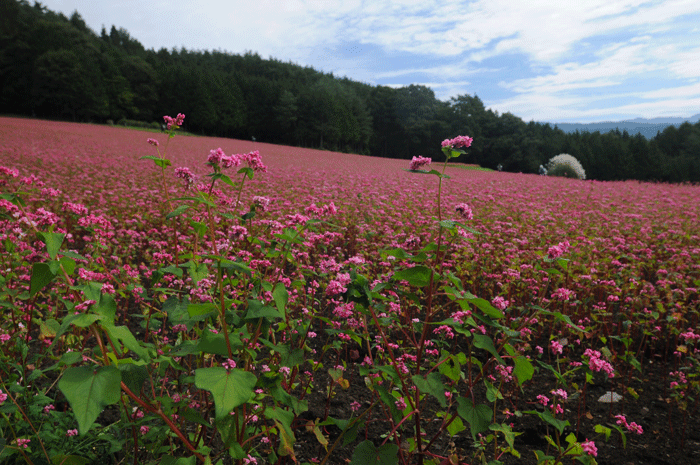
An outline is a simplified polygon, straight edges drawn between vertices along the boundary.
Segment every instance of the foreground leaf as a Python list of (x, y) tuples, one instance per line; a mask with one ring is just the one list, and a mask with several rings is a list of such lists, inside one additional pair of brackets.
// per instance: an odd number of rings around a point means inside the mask
[(81, 436), (87, 433), (94, 422), (106, 406), (117, 403), (120, 398), (121, 373), (117, 368), (110, 366), (97, 368), (89, 367), (76, 367), (67, 369), (57, 385), (70, 404), (78, 422), (79, 432)]
[(393, 465), (398, 464), (398, 446), (394, 444), (386, 444), (377, 448), (371, 441), (367, 440), (358, 445), (353, 452), (352, 459), (349, 465)]
[(215, 403), (216, 419), (220, 420), (230, 413), (233, 409), (246, 402), (251, 398), (257, 379), (255, 375), (249, 372), (238, 369), (234, 369), (229, 372), (222, 367), (213, 367), (211, 368), (203, 368), (195, 370), (195, 384), (199, 389), (203, 389), (211, 392)]

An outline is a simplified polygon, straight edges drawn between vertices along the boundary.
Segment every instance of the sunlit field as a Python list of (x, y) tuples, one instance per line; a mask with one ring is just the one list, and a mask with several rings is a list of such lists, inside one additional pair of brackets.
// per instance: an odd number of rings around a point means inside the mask
[(105, 126), (0, 118), (0, 308), (0, 464), (11, 463), (348, 463), (359, 464), (572, 463), (692, 463), (700, 461), (699, 403), (700, 395), (700, 186), (586, 181), (447, 166), (439, 146), (429, 155), (434, 162), (422, 172), (409, 172), (409, 162), (244, 141), (153, 133)]

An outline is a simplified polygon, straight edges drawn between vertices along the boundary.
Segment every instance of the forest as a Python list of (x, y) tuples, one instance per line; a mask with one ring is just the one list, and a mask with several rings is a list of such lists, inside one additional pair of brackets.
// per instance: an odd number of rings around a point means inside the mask
[(113, 26), (98, 33), (89, 28), (77, 10), (69, 17), (25, 0), (3, 0), (0, 5), (0, 114), (103, 124), (143, 123), (159, 126), (163, 115), (186, 114), (184, 129), (191, 133), (371, 155), (381, 157), (408, 159), (417, 155), (440, 158), (440, 141), (463, 133), (474, 137), (474, 144), (458, 161), (495, 169), (500, 163), (505, 171), (533, 173), (555, 155), (568, 152), (580, 161), (588, 179), (700, 183), (700, 123), (670, 126), (650, 140), (641, 135), (632, 136), (625, 131), (566, 133), (550, 124), (524, 121), (516, 115), (489, 110), (477, 95), (464, 94), (441, 102), (430, 88), (418, 84), (399, 88), (371, 85), (274, 58), (264, 59), (251, 50), (240, 54), (220, 50), (147, 49), (124, 29)]

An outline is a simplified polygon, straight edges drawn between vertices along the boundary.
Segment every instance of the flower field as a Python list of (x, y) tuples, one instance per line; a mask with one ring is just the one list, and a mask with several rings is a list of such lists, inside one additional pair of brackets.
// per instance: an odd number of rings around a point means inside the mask
[(300, 464), (665, 463), (700, 463), (700, 186), (596, 181), (462, 169), (447, 163), (443, 155), (470, 146), (469, 138), (457, 138), (412, 163), (243, 141), (177, 135), (177, 118), (168, 133), (0, 117), (0, 464), (29, 463)]

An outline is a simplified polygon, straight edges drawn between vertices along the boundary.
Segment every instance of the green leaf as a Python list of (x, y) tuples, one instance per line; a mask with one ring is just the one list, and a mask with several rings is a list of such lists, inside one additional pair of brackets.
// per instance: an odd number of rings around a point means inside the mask
[(72, 352), (67, 352), (62, 355), (60, 361), (59, 359), (59, 364), (64, 365), (72, 365), (82, 360), (82, 355), (80, 352), (70, 351)]
[(254, 176), (254, 170), (248, 167), (244, 167), (240, 169), (239, 169), (237, 173), (240, 174), (245, 174), (248, 178), (252, 180)]
[(65, 251), (58, 251), (58, 255), (73, 258), (73, 259), (87, 261), (87, 258), (81, 255), (71, 251), (67, 251), (63, 250)]
[(447, 406), (446, 398), (445, 395), (446, 389), (440, 378), (439, 374), (435, 372), (431, 372), (427, 377), (427, 379), (419, 375), (414, 375), (411, 379), (416, 386), (420, 391), (429, 393), (438, 400), (439, 404), (443, 407)]
[(460, 416), (469, 423), (472, 436), (475, 441), (476, 439), (476, 435), (483, 432), (488, 431), (492, 417), (492, 410), (489, 406), (484, 404), (474, 405), (469, 398), (459, 398), (458, 401), (459, 405), (457, 411)]
[(609, 438), (612, 432), (613, 431), (609, 428), (599, 424), (595, 426), (594, 431), (598, 434), (604, 434), (606, 442)]
[(252, 277), (252, 270), (248, 266), (243, 263), (238, 262), (229, 260), (223, 260), (220, 265), (222, 269), (231, 270), (245, 273), (248, 277)]
[(519, 386), (533, 378), (534, 373), (534, 368), (531, 362), (524, 356), (518, 356), (515, 361), (514, 373), (517, 379)]
[(486, 380), (484, 380), (484, 384), (486, 385), (487, 389), (486, 396), (488, 401), (492, 403), (499, 399), (502, 400), (504, 399), (503, 394), (493, 384)]
[(412, 173), (424, 174), (435, 175), (441, 178), (448, 179), (451, 177), (446, 174), (443, 174), (438, 171), (434, 169), (429, 171), (427, 170), (410, 170), (407, 169), (403, 170)]
[(100, 297), (97, 304), (93, 306), (93, 311), (102, 317), (101, 320), (105, 324), (113, 325), (116, 317), (116, 313), (117, 305), (113, 295), (104, 293)]
[(289, 295), (287, 290), (283, 283), (277, 283), (273, 291), (272, 295), (277, 308), (281, 315), (285, 315), (286, 311), (286, 304), (288, 303)]
[(487, 315), (492, 318), (499, 319), (505, 317), (501, 310), (494, 308), (491, 303), (484, 299), (475, 297), (473, 298), (467, 298), (468, 302), (474, 305)]
[(486, 350), (490, 353), (497, 359), (500, 364), (504, 363), (497, 351), (494, 345), (492, 340), (488, 335), (476, 334), (473, 334), (474, 346), (478, 348)]
[(56, 260), (56, 256), (65, 237), (65, 234), (60, 233), (48, 232), (39, 232), (38, 234), (42, 240), (46, 245), (48, 254), (52, 260)]
[(147, 156), (143, 156), (139, 159), (148, 159), (153, 160), (156, 165), (162, 168), (164, 168), (170, 166), (171, 164), (170, 160), (164, 158), (160, 158), (155, 156), (149, 156), (151, 155)]
[(440, 364), (438, 368), (439, 372), (447, 377), (453, 381), (458, 381), (461, 376), (461, 367), (458, 356), (452, 356), (447, 352), (443, 350), (441, 354), (441, 358), (447, 358), (447, 360)]
[(51, 272), (49, 264), (45, 263), (34, 263), (32, 267), (32, 272), (30, 282), (30, 296), (33, 296), (40, 291), (54, 279), (56, 274)]
[(212, 367), (210, 368), (202, 368), (195, 370), (195, 384), (199, 389), (203, 389), (211, 392), (214, 399), (216, 415), (215, 416), (217, 420), (221, 420), (235, 408), (249, 400), (253, 394), (253, 390), (257, 381), (256, 375), (240, 369), (235, 369), (228, 371), (222, 367)]
[(63, 268), (68, 275), (72, 275), (75, 271), (76, 263), (72, 258), (66, 257), (61, 257), (59, 260), (60, 265), (64, 267)]
[(217, 305), (211, 302), (206, 302), (204, 303), (189, 303), (187, 307), (187, 311), (190, 317), (195, 317), (204, 315), (208, 315), (212, 313), (217, 311)]
[(461, 418), (458, 416), (454, 418), (454, 420), (447, 426), (447, 430), (450, 435), (450, 436), (454, 436), (465, 430), (466, 428), (463, 423)]
[(85, 435), (104, 408), (118, 402), (120, 398), (120, 391), (121, 375), (119, 370), (113, 366), (101, 367), (97, 368), (86, 366), (82, 367), (71, 367), (66, 370), (58, 384), (59, 388), (70, 404), (75, 414), (81, 436)]
[(191, 323), (192, 319), (187, 310), (189, 302), (187, 297), (181, 301), (176, 295), (171, 295), (163, 304), (163, 311), (167, 313), (169, 322), (174, 325)]
[(414, 267), (400, 270), (393, 274), (393, 278), (398, 281), (403, 280), (407, 281), (411, 285), (419, 287), (426, 287), (430, 282), (431, 272), (430, 268), (422, 265), (419, 265)]
[(514, 440), (516, 435), (521, 433), (514, 433), (509, 425), (505, 424), (494, 424), (490, 426), (490, 430), (500, 432), (504, 435), (506, 441), (511, 449), (514, 449)]
[(122, 342), (125, 347), (135, 353), (143, 361), (150, 362), (151, 358), (146, 348), (142, 347), (140, 343), (126, 326), (120, 326), (116, 327), (111, 325), (105, 325), (103, 326), (113, 341), (117, 339)]
[(192, 208), (188, 205), (186, 205), (182, 204), (184, 205), (179, 205), (176, 209), (166, 215), (166, 219), (170, 219), (171, 218), (176, 217), (184, 213), (190, 208)]
[(236, 183), (234, 181), (233, 182), (229, 176), (222, 173), (216, 173), (211, 175), (211, 177), (213, 181), (220, 180), (226, 184), (233, 187), (236, 187)]
[(122, 380), (131, 391), (135, 393), (139, 393), (148, 376), (148, 372), (146, 366), (139, 366), (132, 363), (121, 363), (118, 367), (121, 372)]
[(280, 442), (278, 452), (281, 456), (290, 456), (294, 458), (294, 447), (295, 438), (291, 426), (295, 416), (293, 412), (276, 407), (271, 409), (269, 408), (265, 409), (265, 416), (274, 421), (280, 432)]
[[(199, 339), (197, 345), (197, 351), (210, 354), (214, 354), (224, 356), (228, 356), (228, 349), (226, 345), (225, 336), (223, 333), (215, 334), (207, 330), (206, 330)], [(231, 345), (233, 351), (241, 346), (240, 338), (237, 332), (229, 334), (229, 342)]]
[(359, 428), (363, 426), (363, 421), (358, 419), (350, 420), (336, 419), (329, 416), (326, 421), (319, 423), (319, 425), (335, 425), (342, 431), (343, 441), (342, 445), (343, 447), (355, 441), (356, 440)]
[(353, 452), (350, 465), (396, 465), (399, 463), (398, 452), (398, 446), (395, 444), (386, 444), (377, 448), (371, 440), (365, 440), (357, 446)]
[(570, 425), (569, 421), (560, 420), (555, 418), (552, 414), (550, 410), (544, 410), (543, 412), (533, 411), (529, 411), (523, 412), (529, 414), (535, 414), (542, 420), (553, 426), (559, 433), (560, 435), (563, 434), (564, 428)]
[(248, 311), (245, 317), (246, 320), (250, 319), (263, 318), (269, 319), (276, 318), (283, 318), (283, 316), (278, 310), (271, 306), (264, 305), (264, 303), (257, 300), (248, 300)]

